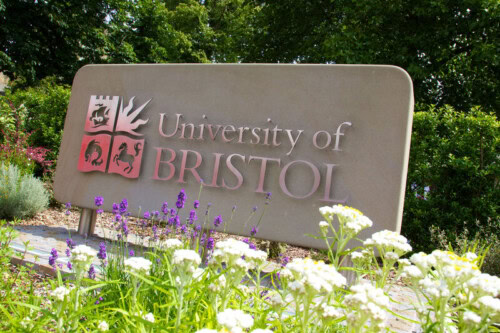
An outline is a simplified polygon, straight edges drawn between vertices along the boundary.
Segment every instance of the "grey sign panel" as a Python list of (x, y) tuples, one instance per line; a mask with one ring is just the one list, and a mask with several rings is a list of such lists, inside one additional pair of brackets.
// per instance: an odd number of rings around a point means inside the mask
[[(375, 231), (385, 229), (400, 231), (409, 149), (413, 109), (413, 93), (411, 80), (406, 72), (395, 66), (352, 65), (166, 64), (162, 65), (94, 65), (83, 67), (77, 74), (74, 81), (55, 178), (55, 195), (60, 202), (70, 201), (77, 206), (94, 208), (94, 196), (104, 196), (104, 209), (110, 211), (113, 203), (127, 197), (132, 213), (159, 210), (165, 200), (174, 208), (178, 192), (184, 188), (189, 200), (181, 215), (186, 216), (199, 191), (200, 181), (204, 183), (198, 215), (202, 223), (206, 204), (212, 203), (211, 216), (221, 214), (224, 220), (228, 221), (234, 206), (238, 206), (232, 222), (227, 228), (230, 233), (248, 235), (264, 206), (266, 193), (271, 191), (272, 197), (259, 228), (259, 237), (304, 246), (323, 247), (322, 243), (304, 235), (318, 233), (319, 207), (341, 203), (357, 208), (373, 219), (374, 226), (360, 236), (365, 237)], [(243, 231), (243, 226), (255, 205), (259, 210)]]

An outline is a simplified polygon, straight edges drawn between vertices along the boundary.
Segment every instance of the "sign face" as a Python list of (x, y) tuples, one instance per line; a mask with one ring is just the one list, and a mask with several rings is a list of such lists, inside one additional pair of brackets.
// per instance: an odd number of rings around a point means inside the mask
[[(163, 65), (90, 65), (80, 69), (74, 80), (55, 177), (56, 200), (87, 208), (94, 208), (94, 196), (104, 196), (104, 210), (112, 211), (112, 203), (127, 198), (132, 212), (159, 210), (165, 200), (173, 208), (180, 189), (186, 189), (189, 206), (198, 196), (200, 182), (204, 184), (200, 200), (203, 204), (212, 203), (211, 216), (221, 214), (226, 222), (237, 205), (232, 221), (226, 228), (229, 233), (249, 235), (251, 227), (257, 223), (268, 192), (273, 194), (259, 227), (258, 237), (311, 247), (324, 247), (323, 243), (304, 234), (319, 234), (318, 224), (322, 219), (317, 208), (327, 205), (345, 204), (360, 210), (373, 220), (374, 226), (361, 234), (362, 239), (381, 229), (400, 230), (408, 160), (413, 108), (412, 84), (408, 74), (398, 67), (364, 65), (167, 64)], [(251, 220), (246, 222), (255, 205), (260, 207)], [(203, 222), (204, 208), (197, 213)]]

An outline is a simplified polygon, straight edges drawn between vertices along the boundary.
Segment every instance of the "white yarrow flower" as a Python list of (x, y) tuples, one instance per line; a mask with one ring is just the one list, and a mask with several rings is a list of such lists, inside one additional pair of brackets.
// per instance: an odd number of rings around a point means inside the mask
[(392, 251), (396, 253), (400, 256), (412, 250), (411, 246), (408, 243), (406, 238), (398, 233), (388, 230), (385, 230), (374, 233), (371, 237), (364, 241), (364, 246), (373, 246), (377, 248), (381, 253), (383, 255), (388, 252)]
[(481, 317), (475, 313), (471, 311), (466, 311), (465, 313), (464, 311), (463, 318), (464, 322), (471, 325), (479, 324), (481, 321)]
[(107, 331), (109, 330), (109, 326), (107, 322), (105, 321), (100, 321), (100, 323), (98, 325), (98, 330), (102, 332)]
[(56, 300), (60, 301), (64, 301), (65, 297), (70, 294), (70, 289), (69, 289), (64, 286), (60, 286), (51, 292), (51, 296), (55, 298)]
[(151, 313), (146, 314), (143, 318), (143, 319), (152, 323), (156, 322), (155, 321), (154, 315)]
[(183, 242), (178, 239), (174, 238), (170, 238), (161, 243), (161, 247), (166, 248), (164, 249), (170, 250), (179, 249), (183, 247)]
[(177, 270), (193, 274), (201, 263), (201, 259), (199, 255), (196, 251), (183, 249), (179, 249), (174, 251), (172, 262)]
[(132, 272), (136, 274), (149, 275), (150, 269), (152, 264), (150, 260), (140, 257), (132, 257), (124, 260), (124, 264), (125, 268)]
[(250, 314), (246, 314), (240, 310), (227, 309), (217, 314), (217, 320), (219, 324), (228, 330), (232, 333), (242, 333), (244, 329), (247, 329), (253, 326), (253, 319)]
[(90, 247), (86, 245), (78, 245), (71, 250), (71, 260), (72, 264), (79, 268), (83, 270), (88, 270), (95, 257), (97, 256), (97, 251)]

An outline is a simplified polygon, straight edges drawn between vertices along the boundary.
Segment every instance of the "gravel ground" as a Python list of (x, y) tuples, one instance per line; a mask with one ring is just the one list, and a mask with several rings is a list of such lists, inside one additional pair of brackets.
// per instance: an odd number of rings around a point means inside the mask
[[(40, 213), (31, 218), (22, 220), (19, 223), (20, 225), (64, 227), (70, 229), (77, 230), (79, 222), (80, 210), (72, 208), (68, 216), (64, 207), (52, 207)], [(316, 250), (287, 245), (283, 244), (281, 256), (270, 259), (276, 262), (280, 261), (285, 257), (293, 258), (316, 257), (321, 257), (320, 253)], [(147, 236), (152, 234), (150, 222), (145, 230), (139, 226), (138, 219), (130, 217), (128, 225), (131, 233)], [(96, 228), (102, 228), (113, 229), (113, 225), (114, 215), (110, 213), (103, 213), (98, 216)], [(231, 235), (219, 232), (216, 232), (213, 236), (216, 241), (222, 240), (231, 237), (242, 240), (246, 237)], [(269, 245), (269, 241), (258, 241), (257, 244), (261, 249), (266, 250)]]

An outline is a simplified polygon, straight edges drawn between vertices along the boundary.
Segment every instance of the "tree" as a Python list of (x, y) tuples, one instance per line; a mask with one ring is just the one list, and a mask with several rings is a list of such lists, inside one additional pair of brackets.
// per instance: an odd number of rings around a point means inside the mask
[(500, 12), (498, 0), (469, 0), (465, 1), (443, 0), (427, 0), (416, 2), (405, 0), (322, 0), (316, 1), (296, 0), (284, 2), (270, 2), (263, 5), (258, 21), (262, 29), (256, 34), (254, 51), (244, 61), (274, 62), (391, 64), (399, 66), (407, 70), (414, 81), (416, 100), (423, 103), (440, 105), (449, 104), (462, 111), (467, 111), (474, 105), (481, 105), (486, 110), (499, 112), (500, 106), (500, 96), (496, 93), (500, 76)]
[(65, 82), (71, 82), (74, 74), (78, 68), (87, 63), (99, 63), (103, 61), (105, 39), (102, 32), (111, 9), (104, 0), (59, 1), (55, 0), (3, 0), (3, 9), (0, 13), (0, 70), (12, 79), (21, 77), (29, 84), (48, 76), (55, 75)]

